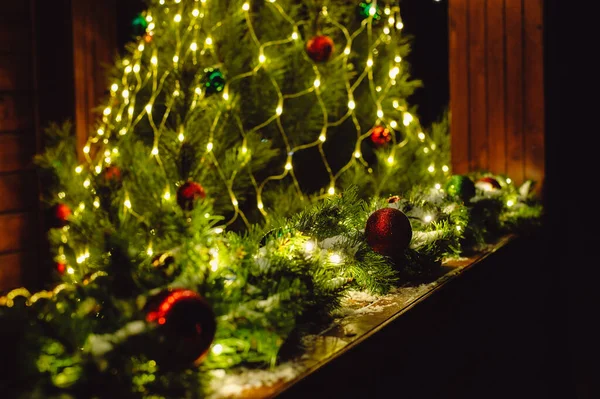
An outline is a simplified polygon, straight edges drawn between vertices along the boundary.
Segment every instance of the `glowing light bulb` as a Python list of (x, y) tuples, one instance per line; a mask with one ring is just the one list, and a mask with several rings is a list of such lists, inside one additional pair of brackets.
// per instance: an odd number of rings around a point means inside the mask
[(145, 47), (143, 43), (141, 43), (138, 47), (138, 51), (140, 51), (140, 52), (144, 50)]
[(83, 147), (83, 151), (86, 155), (87, 154), (90, 152), (90, 149), (89, 145), (87, 145)]
[(514, 201), (512, 200), (508, 200), (506, 203), (506, 204), (508, 207), (512, 207), (514, 205)]
[(304, 244), (304, 248), (306, 252), (313, 252), (315, 248), (315, 246), (314, 242), (310, 241), (308, 241)]
[(242, 6), (242, 10), (244, 11), (248, 11), (250, 7), (248, 3), (244, 3)]
[(135, 64), (133, 68), (134, 73), (138, 73), (139, 72), (141, 67), (140, 68), (140, 64)]
[(210, 141), (207, 145), (207, 147), (206, 147), (208, 152), (212, 151), (213, 147), (213, 143), (211, 142)]
[(103, 114), (106, 116), (110, 115), (112, 111), (110, 107), (108, 107), (104, 109)]
[(145, 111), (149, 114), (151, 114), (152, 110), (152, 104), (147, 104), (145, 107)]
[(128, 98), (130, 93), (129, 94), (129, 90), (125, 89), (124, 91), (123, 89), (122, 96), (122, 97), (126, 99)]
[(399, 102), (397, 100), (393, 100), (392, 104), (395, 109), (398, 109), (399, 107)]
[(122, 128), (121, 130), (120, 128), (119, 134), (121, 135), (125, 135), (127, 133), (127, 129), (126, 128)]
[(381, 86), (376, 86), (375, 90), (377, 91), (375, 92), (379, 92), (383, 89), (382, 88)]
[(314, 80), (313, 84), (315, 88), (318, 88), (319, 87), (321, 83), (319, 79), (318, 78)]
[(442, 171), (445, 173), (447, 173), (449, 171), (449, 167), (447, 165), (443, 165), (442, 167)]
[(179, 14), (176, 14), (174, 18), (174, 22), (178, 23), (181, 22), (182, 18), (183, 17)]
[(383, 28), (383, 30), (384, 34), (389, 35), (390, 31), (390, 30), (387, 26)]
[(83, 170), (82, 166), (78, 166), (75, 168), (75, 172), (78, 174), (80, 174)]
[(391, 11), (389, 7), (386, 6), (384, 10), (385, 15), (390, 15)]
[(367, 63), (366, 63), (368, 67), (372, 67), (374, 62), (373, 61), (372, 57), (371, 59), (370, 57), (367, 61)]
[(375, 15), (377, 11), (375, 6), (374, 5), (370, 5), (372, 6), (369, 9), (369, 14), (370, 16), (374, 16)]
[(422, 141), (424, 141), (425, 137), (425, 134), (423, 132), (419, 132), (417, 136), (418, 136), (418, 138)]
[(299, 36), (297, 32), (293, 32), (291, 36), (292, 41), (293, 40), (297, 40)]
[[(68, 267), (67, 270), (66, 270), (68, 274), (72, 275), (76, 272), (75, 271), (72, 267)], [(82, 262), (77, 262), (80, 263)]]
[(95, 167), (95, 171), (98, 175), (100, 173), (102, 169), (100, 165), (98, 165)]
[(345, 48), (343, 53), (346, 55), (349, 55), (351, 51), (350, 47), (347, 47)]
[(398, 55), (396, 56), (395, 56), (394, 60), (396, 63), (400, 63), (402, 61), (402, 57)]
[(220, 234), (224, 231), (223, 228), (218, 227), (214, 229), (214, 231), (216, 234)]
[(393, 119), (390, 123), (390, 128), (391, 126), (394, 130), (397, 126), (397, 122), (394, 120)]
[(395, 79), (399, 73), (400, 71), (400, 69), (396, 66), (389, 71), (389, 76), (391, 79)]
[(192, 14), (194, 17), (198, 17), (199, 13), (200, 13), (198, 9), (194, 9), (192, 12)]
[(178, 138), (179, 141), (182, 142), (185, 140), (185, 137), (183, 133), (179, 133)]
[(262, 201), (259, 201), (257, 204), (258, 209), (262, 210), (264, 207), (264, 203), (263, 205)]
[(157, 147), (153, 147), (151, 151), (151, 153), (154, 157), (155, 156), (159, 154), (159, 151)]
[(91, 183), (89, 179), (86, 179), (83, 183), (84, 188), (88, 188), (89, 187)]
[(124, 202), (124, 206), (129, 209), (133, 208), (132, 207), (131, 201), (127, 198)]
[(132, 68), (129, 64), (124, 70), (125, 74), (127, 74), (131, 73), (132, 69)]
[(457, 231), (461, 231), (462, 229), (463, 228), (459, 225), (457, 225), (456, 228)]
[(192, 42), (190, 46), (190, 49), (193, 51), (197, 51), (198, 47), (197, 43), (196, 42)]
[(441, 188), (441, 184), (437, 183), (436, 183), (434, 187), (436, 188), (434, 189), (440, 190)]
[(174, 63), (178, 63), (179, 59), (179, 56), (178, 55), (174, 55), (173, 57), (173, 61)]
[(217, 344), (213, 346), (212, 351), (215, 355), (220, 355), (223, 351), (223, 346), (221, 344)]
[(334, 264), (339, 264), (342, 262), (342, 258), (339, 254), (335, 253), (334, 253), (329, 256), (329, 261)]
[(506, 182), (507, 184), (511, 184), (512, 180), (510, 178), (506, 178)]
[(431, 215), (427, 215), (424, 217), (424, 221), (427, 223), (431, 222), (433, 218)]
[(350, 110), (354, 110), (356, 106), (355, 102), (352, 100), (351, 99), (348, 103), (348, 107)]
[(335, 188), (334, 186), (330, 186), (328, 190), (328, 194), (330, 195), (334, 195), (335, 193)]
[(151, 246), (148, 247), (146, 252), (148, 256), (152, 256), (154, 254), (153, 250)]
[(211, 45), (213, 44), (213, 41), (211, 37), (207, 37), (205, 40), (206, 45), (210, 46)]
[(358, 159), (358, 157), (359, 159), (362, 155), (360, 151), (355, 151), (354, 153), (354, 157)]
[(199, 95), (199, 97), (202, 93), (202, 91), (200, 87), (196, 87), (195, 90), (195, 94)]
[(226, 102), (229, 98), (229, 96), (227, 92), (224, 92), (223, 94), (223, 98)]
[(157, 57), (158, 56), (152, 56), (151, 58), (151, 62), (153, 65), (157, 65), (158, 60)]
[(233, 198), (232, 201), (233, 206), (236, 207), (237, 207), (239, 203), (238, 203), (237, 199)]
[(242, 152), (242, 154), (246, 154), (248, 152), (248, 148), (245, 146), (243, 146), (241, 150)]
[(394, 25), (395, 21), (395, 18), (392, 16), (388, 18), (388, 21), (389, 25)]
[(266, 56), (264, 54), (260, 54), (259, 57), (259, 63), (261, 63), (261, 64), (265, 62), (266, 60)]
[(325, 134), (321, 134), (319, 137), (319, 139), (321, 142), (325, 142), (326, 141), (326, 137)]
[(396, 29), (400, 30), (403, 29), (403, 23), (400, 21), (396, 23)]
[(100, 128), (97, 130), (97, 134), (100, 136), (104, 135), (105, 132), (104, 131), (102, 128)]
[(436, 170), (435, 169), (434, 165), (430, 165), (428, 168), (428, 170), (431, 174), (432, 173)]
[(382, 110), (380, 109), (378, 109), (377, 114), (378, 118), (381, 118), (379, 119), (383, 118), (384, 114)]
[(170, 191), (167, 189), (164, 194), (163, 197), (166, 201), (170, 200), (171, 196)]
[(425, 147), (423, 150), (425, 154), (428, 154), (430, 150), (429, 149), (428, 147)]
[(281, 106), (278, 106), (276, 109), (276, 113), (278, 116), (282, 114), (282, 110), (283, 111)]
[(387, 159), (388, 164), (392, 165), (394, 162), (394, 158), (391, 154)]
[(405, 112), (403, 116), (403, 123), (406, 127), (407, 126), (412, 122), (414, 118), (413, 117), (410, 113), (406, 112)]
[(117, 86), (119, 85), (115, 83), (111, 85), (111, 90), (112, 92), (116, 92), (117, 91), (119, 86)]

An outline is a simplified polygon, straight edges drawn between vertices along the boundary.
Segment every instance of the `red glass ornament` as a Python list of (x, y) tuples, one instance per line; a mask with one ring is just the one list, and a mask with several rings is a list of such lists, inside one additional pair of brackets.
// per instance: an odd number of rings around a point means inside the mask
[(392, 137), (390, 131), (382, 126), (376, 126), (372, 131), (370, 136), (371, 140), (375, 145), (379, 147), (384, 145), (391, 141)]
[(104, 179), (108, 182), (114, 181), (115, 182), (119, 182), (121, 179), (121, 172), (119, 168), (115, 166), (107, 166), (104, 170)]
[(397, 209), (393, 208), (382, 208), (371, 214), (366, 223), (365, 234), (368, 245), (376, 252), (389, 257), (394, 258), (402, 254), (404, 250), (408, 247), (412, 238), (412, 228), (409, 219), (404, 213)]
[(177, 194), (177, 202), (180, 207), (185, 210), (192, 210), (195, 201), (200, 198), (205, 198), (206, 194), (202, 186), (195, 182), (190, 181), (185, 183), (178, 189)]
[(215, 336), (216, 328), (216, 318), (209, 304), (197, 293), (191, 290), (183, 289), (171, 289), (163, 292), (150, 300), (146, 315), (147, 322), (156, 324), (162, 337), (161, 341), (165, 344), (165, 362), (174, 361), (180, 365), (191, 363), (198, 365), (205, 357)]
[(482, 177), (475, 182), (475, 187), (483, 191), (493, 191), (498, 190), (502, 187), (501, 186), (497, 180), (491, 177)]
[(64, 203), (60, 203), (55, 205), (52, 209), (52, 227), (65, 227), (68, 223), (68, 219), (72, 212), (70, 208)]
[(334, 44), (333, 40), (329, 37), (324, 35), (320, 35), (312, 38), (307, 42), (306, 47), (306, 51), (310, 58), (316, 62), (324, 62), (328, 60), (331, 56), (334, 50)]
[(66, 264), (60, 262), (56, 264), (56, 269), (62, 276), (65, 273), (66, 269)]

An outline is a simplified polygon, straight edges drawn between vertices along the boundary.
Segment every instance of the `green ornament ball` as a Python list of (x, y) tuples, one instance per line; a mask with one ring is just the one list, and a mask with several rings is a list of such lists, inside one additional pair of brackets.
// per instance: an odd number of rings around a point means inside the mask
[(222, 72), (217, 68), (207, 68), (203, 71), (205, 72), (204, 81), (204, 87), (207, 94), (212, 94), (221, 92), (224, 90), (226, 81), (224, 76)]
[(358, 16), (362, 21), (372, 15), (373, 21), (379, 21), (382, 17), (382, 11), (380, 7), (376, 4), (371, 1), (367, 1), (363, 2), (360, 2), (357, 8)]
[(450, 196), (461, 200), (467, 203), (475, 194), (475, 186), (473, 182), (469, 177), (462, 175), (454, 175), (450, 177), (445, 186), (446, 191)]
[(141, 36), (145, 34), (148, 26), (148, 22), (145, 17), (141, 14), (139, 14), (133, 19), (132, 24), (132, 26), (134, 35), (139, 36)]

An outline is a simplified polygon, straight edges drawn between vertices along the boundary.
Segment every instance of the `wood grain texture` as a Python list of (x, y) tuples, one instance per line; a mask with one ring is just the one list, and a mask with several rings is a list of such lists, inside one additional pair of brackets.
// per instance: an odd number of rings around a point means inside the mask
[(0, 54), (10, 53), (15, 54), (29, 54), (31, 49), (27, 46), (22, 44), (31, 40), (31, 31), (27, 20), (24, 21), (0, 23), (0, 47)]
[(469, 169), (470, 149), (469, 124), (470, 105), (469, 88), (469, 59), (467, 50), (469, 41), (468, 20), (468, 0), (454, 0), (449, 3), (449, 67), (450, 93), (452, 169), (454, 173), (466, 173)]
[(487, 77), (486, 24), (486, 0), (469, 0), (468, 5), (468, 43), (469, 65), (468, 69), (469, 77), (469, 99), (470, 104), (469, 113), (470, 160), (469, 165), (470, 170), (488, 170), (489, 147), (487, 125)]
[(33, 89), (32, 80), (31, 54), (0, 54), (0, 91), (29, 90)]
[(6, 292), (12, 289), (17, 288), (23, 285), (22, 271), (27, 269), (31, 264), (35, 262), (35, 257), (34, 255), (21, 252), (16, 253), (0, 254), (0, 292)]
[(31, 95), (17, 92), (0, 92), (0, 132), (13, 132), (19, 130), (31, 129), (34, 128), (34, 120), (32, 99)]
[(36, 241), (37, 215), (35, 212), (28, 212), (26, 213), (0, 214), (0, 253), (7, 252), (11, 252), (28, 249), (31, 250), (38, 246)]
[(487, 0), (486, 25), (487, 79), (487, 124), (489, 144), (489, 170), (493, 173), (502, 174), (506, 172), (506, 141), (505, 118), (505, 46), (504, 13), (504, 0)]
[(524, 31), (524, 77), (525, 85), (524, 89), (525, 103), (524, 147), (525, 151), (525, 159), (524, 174), (526, 179), (532, 179), (537, 182), (543, 183), (545, 164), (544, 125), (545, 120), (544, 105), (544, 84), (543, 13), (543, 0), (524, 1), (524, 18), (525, 22)]
[(37, 206), (37, 179), (34, 172), (18, 172), (9, 174), (0, 174), (0, 213), (29, 210), (34, 210)]
[(35, 143), (32, 137), (27, 137), (27, 135), (7, 134), (0, 134), (0, 173), (5, 172), (13, 172), (33, 168), (33, 157), (35, 153)]

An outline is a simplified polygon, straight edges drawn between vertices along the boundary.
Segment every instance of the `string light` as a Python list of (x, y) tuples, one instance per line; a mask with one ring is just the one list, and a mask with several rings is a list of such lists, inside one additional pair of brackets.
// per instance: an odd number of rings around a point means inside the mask
[(190, 49), (193, 51), (197, 51), (198, 47), (196, 42), (192, 42), (190, 46)]
[(512, 207), (514, 205), (514, 201), (512, 200), (508, 200), (506, 203), (506, 204), (508, 207)]
[(283, 110), (281, 106), (278, 106), (276, 109), (276, 113), (279, 117), (281, 115)]
[(119, 87), (118, 84), (115, 83), (111, 85), (111, 90), (112, 92), (116, 92), (117, 91)]
[(358, 157), (359, 159), (362, 155), (360, 151), (355, 151), (354, 153), (354, 157), (358, 159)]
[(311, 253), (314, 251), (315, 247), (315, 246), (314, 242), (309, 240), (310, 241), (306, 241), (304, 245), (304, 248), (306, 252)]
[(221, 344), (217, 344), (213, 346), (212, 351), (214, 354), (218, 356), (219, 355), (223, 352), (223, 346)]
[(449, 171), (449, 167), (447, 165), (443, 165), (442, 167), (442, 171), (445, 173), (447, 173)]
[(297, 40), (299, 36), (297, 32), (294, 31), (291, 35), (291, 39), (293, 40)]
[(394, 130), (397, 126), (397, 122), (395, 120), (391, 120), (393, 121), (390, 121), (390, 128), (391, 126)]
[(430, 215), (425, 215), (424, 220), (426, 223), (430, 223), (432, 221), (433, 217)]
[(404, 126), (409, 126), (411, 122), (412, 122), (414, 118), (413, 117), (410, 113), (406, 112), (405, 112), (403, 116), (403, 122)]
[(347, 47), (345, 48), (343, 53), (346, 55), (349, 55), (351, 51), (350, 47)]
[(336, 264), (336, 265), (341, 263), (342, 262), (342, 258), (338, 253), (334, 253), (329, 256), (329, 260), (332, 264)]
[(459, 225), (457, 225), (456, 228), (456, 230), (460, 232), (462, 229), (463, 228)]
[(59, 192), (58, 194), (58, 198), (60, 199), (64, 199), (66, 196), (67, 195), (63, 192)]
[(87, 145), (83, 147), (83, 151), (85, 154), (89, 154), (90, 150), (90, 149), (89, 145)]
[(138, 73), (139, 72), (141, 67), (140, 68), (140, 64), (135, 64), (133, 68), (133, 72), (136, 73)]
[(355, 102), (352, 100), (351, 99), (348, 103), (348, 107), (350, 110), (354, 110), (356, 106)]
[(84, 188), (88, 188), (89, 187), (91, 183), (89, 179), (86, 179), (83, 183)]
[(214, 143), (210, 142), (206, 145), (208, 146), (206, 147), (208, 152), (211, 152), (213, 148), (213, 144)]
[(259, 57), (259, 63), (261, 63), (261, 64), (265, 62), (266, 60), (266, 56), (264, 54), (260, 54)]
[(434, 189), (440, 190), (441, 188), (441, 184), (437, 183), (436, 183), (434, 187), (436, 188)]
[(174, 22), (178, 23), (182, 20), (182, 16), (180, 14), (176, 14), (174, 18)]
[(78, 166), (75, 168), (75, 172), (78, 174), (80, 174), (83, 170), (82, 166)]
[(372, 67), (374, 63), (372, 58), (369, 58), (367, 61), (366, 65), (369, 67)]
[(126, 198), (124, 202), (124, 206), (129, 209), (133, 208), (132, 207), (132, 206), (131, 202), (129, 198)]
[(380, 119), (383, 118), (384, 114), (382, 110), (380, 109), (378, 109), (377, 112), (378, 119), (379, 117)]
[(418, 135), (417, 135), (420, 140), (423, 141), (425, 140), (425, 134), (423, 132), (419, 132)]
[(436, 170), (435, 169), (434, 165), (430, 165), (428, 168), (428, 170), (431, 174), (432, 173)]
[(396, 56), (395, 56), (394, 60), (396, 63), (400, 63), (402, 61), (402, 57), (398, 55)]
[(334, 195), (335, 193), (335, 188), (334, 186), (330, 186), (328, 190), (328, 194), (330, 195)]
[(211, 46), (213, 43), (213, 41), (211, 37), (207, 37), (205, 40), (205, 44), (208, 46)]
[(507, 184), (511, 184), (512, 180), (510, 178), (506, 178), (506, 182)]
[(194, 17), (198, 17), (200, 13), (198, 9), (194, 9), (192, 12), (192, 14)]
[(314, 80), (313, 84), (315, 88), (318, 88), (319, 87), (321, 83), (319, 79), (318, 78)]
[(250, 7), (248, 3), (244, 3), (242, 6), (242, 10), (244, 11), (248, 11), (250, 8)]
[(170, 200), (171, 196), (169, 189), (167, 189), (164, 194), (163, 197), (166, 201)]
[(399, 73), (400, 71), (400, 69), (396, 66), (389, 71), (389, 76), (391, 79), (395, 79)]
[(155, 156), (159, 154), (159, 151), (157, 147), (153, 147), (151, 151), (151, 153), (154, 157)]

